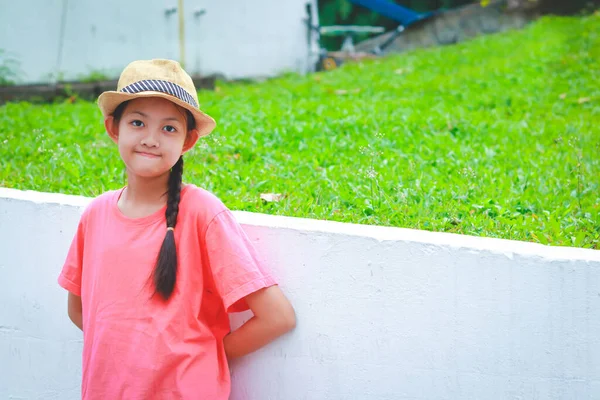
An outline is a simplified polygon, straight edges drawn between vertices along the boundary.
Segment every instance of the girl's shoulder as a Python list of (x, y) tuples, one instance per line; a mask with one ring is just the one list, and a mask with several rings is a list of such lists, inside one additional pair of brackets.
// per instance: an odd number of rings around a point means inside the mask
[(85, 208), (83, 212), (83, 216), (93, 213), (101, 212), (106, 210), (110, 208), (112, 204), (117, 201), (119, 194), (123, 189), (122, 187), (121, 189), (111, 190), (103, 193), (92, 199)]
[(179, 208), (179, 212), (188, 216), (192, 216), (201, 220), (207, 223), (217, 215), (224, 211), (229, 210), (220, 198), (213, 193), (205, 189), (192, 184), (188, 184), (183, 188)]

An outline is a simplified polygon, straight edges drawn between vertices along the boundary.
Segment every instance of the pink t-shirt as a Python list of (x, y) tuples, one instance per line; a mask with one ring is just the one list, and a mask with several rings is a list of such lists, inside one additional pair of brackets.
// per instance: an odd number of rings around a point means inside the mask
[(93, 200), (83, 214), (58, 281), (61, 286), (82, 298), (84, 339), (83, 344), (82, 399), (227, 399), (230, 392), (230, 376), (222, 339), (231, 330), (227, 313), (248, 310), (244, 296), (277, 283), (259, 263), (255, 249), (229, 209), (212, 193), (192, 185), (186, 185), (182, 190), (175, 236), (178, 256), (177, 282), (172, 296), (167, 303), (155, 296), (150, 278), (166, 232), (165, 207), (150, 216), (134, 219), (124, 216), (116, 205), (121, 190), (108, 192)]

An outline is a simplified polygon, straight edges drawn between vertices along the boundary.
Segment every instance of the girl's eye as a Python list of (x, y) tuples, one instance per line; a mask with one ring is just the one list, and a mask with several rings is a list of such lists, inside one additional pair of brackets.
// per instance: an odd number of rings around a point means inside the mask
[(176, 132), (176, 128), (172, 126), (168, 125), (163, 128), (163, 129), (170, 133)]
[(135, 120), (131, 122), (132, 125), (136, 127), (142, 127), (144, 125), (142, 121), (139, 120)]

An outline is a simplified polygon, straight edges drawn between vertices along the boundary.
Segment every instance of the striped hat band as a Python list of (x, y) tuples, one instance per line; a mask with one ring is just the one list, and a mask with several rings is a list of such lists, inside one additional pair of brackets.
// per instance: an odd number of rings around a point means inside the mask
[(194, 98), (184, 89), (180, 86), (171, 82), (163, 80), (140, 80), (124, 87), (119, 91), (127, 93), (136, 93), (148, 91), (156, 91), (171, 95), (189, 104), (195, 108), (198, 108), (198, 105)]

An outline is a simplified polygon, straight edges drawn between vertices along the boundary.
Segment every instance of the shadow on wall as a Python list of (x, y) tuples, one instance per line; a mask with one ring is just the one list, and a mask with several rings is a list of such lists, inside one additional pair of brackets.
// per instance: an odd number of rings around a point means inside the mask
[[(590, 12), (600, 7), (600, 0), (537, 0), (540, 4), (539, 9), (542, 14), (549, 14), (547, 13), (565, 15), (574, 14), (580, 12)], [(523, 2), (528, 0), (519, 0)]]

